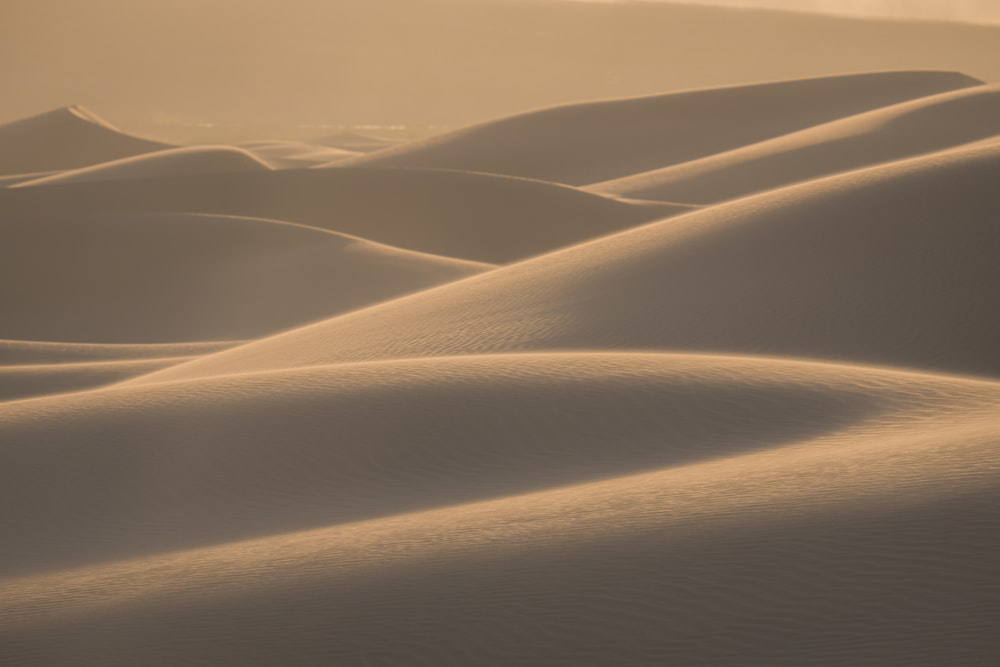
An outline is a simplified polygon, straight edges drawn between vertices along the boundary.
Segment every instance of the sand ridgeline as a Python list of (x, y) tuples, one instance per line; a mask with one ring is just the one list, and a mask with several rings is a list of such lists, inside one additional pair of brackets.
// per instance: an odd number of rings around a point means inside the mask
[(1000, 297), (997, 89), (955, 72), (863, 73), (550, 108), (398, 146), (351, 136), (176, 148), (128, 136), (74, 106), (0, 127), (0, 203), (0, 662), (20, 667), (136, 665), (768, 665), (993, 666), (1000, 660), (997, 553), (1000, 491)]

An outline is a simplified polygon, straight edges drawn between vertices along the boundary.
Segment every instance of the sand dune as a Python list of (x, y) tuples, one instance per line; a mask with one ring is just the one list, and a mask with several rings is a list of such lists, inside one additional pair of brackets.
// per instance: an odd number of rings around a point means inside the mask
[(298, 222), (350, 234), (402, 248), (484, 262), (508, 262), (691, 209), (667, 204), (629, 203), (554, 184), (499, 176), (436, 170), (330, 168), (204, 175), (123, 182), (58, 184), (44, 187), (14, 187), (0, 190), (0, 215), (9, 218), (44, 215), (62, 217), (86, 211), (183, 211), (251, 216)]
[(497, 270), (487, 275), (248, 344), (149, 376), (156, 380), (359, 360), (547, 349), (685, 349), (812, 357), (1000, 376), (1000, 359), (995, 346), (1000, 330), (992, 285), (1000, 284), (1000, 267), (994, 255), (1000, 229), (994, 222), (1000, 198), (996, 183), (1000, 148), (990, 147), (943, 153), (804, 184), (656, 223)]
[(238, 339), (258, 336), (486, 270), (490, 266), (406, 251), (322, 230), (268, 220), (188, 214), (130, 214), (123, 213), (10, 219), (1, 226), (0, 305), (6, 316), (0, 328), (2, 338), (111, 343), (151, 343)]
[[(4, 581), (0, 598), (5, 652), (17, 664), (246, 664), (587, 664), (987, 665), (1000, 648), (992, 625), (996, 507), (997, 383), (783, 361), (663, 355), (517, 355), (335, 367), (81, 394), (77, 403), (58, 398), (7, 404), (2, 428), (18, 445), (6, 447), (2, 510), (18, 538), (3, 551), (80, 556), (134, 540), (147, 549), (189, 537), (200, 523), (217, 539), (251, 521), (261, 523), (304, 507), (318, 524), (335, 518), (339, 507), (407, 498), (412, 509), (429, 500), (470, 499), (541, 486), (532, 492), (416, 513)], [(40, 474), (46, 486), (63, 490), (58, 501), (34, 493)], [(123, 468), (102, 465), (129, 452)], [(553, 488), (576, 477), (592, 481)]]
[(166, 144), (135, 137), (122, 132), (91, 112), (79, 106), (70, 106), (9, 123), (0, 126), (0, 173), (11, 174), (75, 168), (168, 148)]
[(250, 152), (236, 147), (228, 146), (195, 146), (168, 149), (98, 164), (74, 170), (69, 170), (16, 184), (11, 187), (26, 187), (51, 184), (164, 177), (168, 176), (257, 171), (270, 170), (271, 166)]
[(603, 181), (691, 160), (886, 105), (981, 84), (976, 80), (955, 72), (924, 72), (870, 73), (714, 89), (560, 106), (501, 119), (352, 159), (345, 164), (458, 169), (529, 177), (577, 185)]
[(832, 174), (993, 138), (1000, 142), (1000, 86), (980, 86), (920, 99), (868, 112), (779, 137), (760, 143), (670, 167), (597, 184), (588, 188), (596, 192), (636, 198), (675, 200), (705, 204), (734, 198)]
[(400, 142), (388, 139), (361, 134), (354, 132), (342, 132), (312, 140), (311, 143), (338, 149), (362, 153), (366, 153), (392, 146)]

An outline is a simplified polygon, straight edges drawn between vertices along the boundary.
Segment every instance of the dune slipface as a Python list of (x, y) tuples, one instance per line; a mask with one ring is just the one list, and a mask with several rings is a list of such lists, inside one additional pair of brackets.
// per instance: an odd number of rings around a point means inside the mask
[(78, 106), (70, 106), (0, 126), (0, 173), (13, 174), (75, 168), (168, 148), (166, 144), (135, 137), (122, 132), (88, 110)]
[(723, 88), (560, 106), (497, 120), (353, 159), (344, 164), (459, 169), (522, 176), (578, 185), (598, 182), (691, 160), (886, 105), (981, 84), (976, 80), (955, 72), (924, 72), (872, 73)]

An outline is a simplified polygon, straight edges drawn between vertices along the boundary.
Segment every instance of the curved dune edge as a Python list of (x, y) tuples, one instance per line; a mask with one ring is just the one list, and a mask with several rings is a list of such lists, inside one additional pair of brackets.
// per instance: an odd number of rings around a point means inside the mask
[[(982, 586), (993, 574), (1000, 470), (996, 464), (998, 384), (898, 372), (771, 360), (677, 357), (667, 360), (702, 378), (721, 372), (760, 380), (761, 375), (848, 385), (879, 407), (878, 414), (812, 438), (574, 485), (373, 520), (0, 582), (4, 645), (18, 664), (40, 664), (72, 654), (77, 664), (170, 664), (179, 660), (306, 664), (322, 659), (350, 665), (389, 663), (404, 655), (408, 664), (437, 664), (443, 656), (461, 656), (472, 664), (540, 660), (548, 664), (645, 664), (669, 659), (691, 664), (837, 664), (932, 665), (988, 658), (997, 647), (990, 592)], [(534, 358), (464, 360), (512, 370), (519, 363), (548, 382), (558, 355)], [(624, 355), (629, 377), (637, 382), (655, 355)], [(702, 426), (728, 417), (734, 403), (723, 399), (710, 419), (694, 417)], [(655, 413), (638, 410), (624, 416), (648, 428)], [(587, 355), (564, 355), (568, 368), (586, 369)], [(449, 360), (430, 360), (423, 365), (431, 372), (445, 372)], [(41, 409), (58, 401), (27, 401)]]
[(0, 174), (11, 174), (71, 169), (169, 148), (168, 144), (132, 136), (116, 128), (90, 111), (77, 105), (73, 105), (0, 125)]
[[(67, 214), (50, 218), (22, 218), (5, 221), (0, 230), (4, 243), (0, 251), (0, 306), (7, 317), (0, 330), (5, 338), (44, 340), (58, 338), (99, 343), (165, 343), (196, 340), (233, 340), (257, 337), (488, 270), (493, 266), (394, 248), (334, 232), (274, 220), (178, 213)], [(20, 286), (35, 285), (29, 293)]]
[(168, 344), (97, 344), (73, 342), (20, 340), (0, 339), (0, 369), (5, 365), (13, 366), (139, 360), (201, 355), (222, 350), (247, 341), (191, 342)]
[(575, 185), (591, 184), (684, 162), (778, 136), (804, 128), (895, 103), (984, 83), (958, 72), (929, 71), (900, 71), (864, 73), (728, 87), (558, 106), (499, 119), (422, 140), (410, 142), (345, 161), (344, 165), (358, 165), (457, 169), (529, 177)]
[(995, 179), (1000, 153), (996, 146), (947, 152), (820, 180), (692, 213), (575, 246), (472, 278), (251, 343), (128, 382), (138, 383), (319, 364), (392, 358), (564, 349), (658, 349), (751, 353), (833, 359), (965, 374), (1000, 375), (995, 343), (1000, 331), (992, 294), (982, 286), (1000, 283), (994, 249), (1000, 240), (994, 213), (1000, 205)]
[(353, 235), (405, 249), (487, 263), (510, 262), (671, 215), (689, 211), (691, 207), (657, 203), (631, 203), (556, 184), (527, 179), (456, 171), (334, 167), (326, 169), (279, 170), (124, 181), (54, 184), (43, 188), (15, 187), (0, 189), (0, 213), (9, 217), (65, 216), (116, 211), (201, 212), (289, 221)]
[[(2, 557), (5, 572), (59, 567), (364, 519), (496, 497), (781, 447), (873, 435), (892, 438), (897, 429), (934, 429), (935, 420), (996, 407), (997, 383), (787, 360), (667, 354), (622, 354), (594, 352), (424, 359), (329, 366), (134, 387), (119, 385), (107, 389), (0, 404), (0, 433), (5, 464), (0, 476), (0, 517), (10, 530)], [(36, 496), (39, 485), (59, 491), (59, 503)]]
[(93, 389), (194, 359), (196, 356), (177, 356), (177, 357), (60, 363), (36, 363), (24, 365), (0, 365), (0, 402)]
[(673, 166), (589, 186), (588, 190), (605, 194), (646, 199), (680, 200), (705, 204), (718, 202), (843, 172), (981, 141), (1000, 140), (1000, 85), (974, 87), (927, 97), (882, 108), (785, 135), (760, 143)]
[(69, 183), (82, 183), (105, 180), (124, 180), (148, 178), (160, 178), (174, 176), (271, 170), (272, 166), (248, 150), (232, 146), (192, 146), (167, 149), (92, 165), (14, 184), (10, 187), (16, 188)]

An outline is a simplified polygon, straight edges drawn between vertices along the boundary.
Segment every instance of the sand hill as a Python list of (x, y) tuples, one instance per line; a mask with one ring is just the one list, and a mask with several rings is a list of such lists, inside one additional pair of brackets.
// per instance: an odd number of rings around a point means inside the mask
[(168, 148), (165, 144), (136, 137), (124, 133), (81, 106), (70, 106), (0, 126), (0, 173), (11, 174), (74, 168)]

